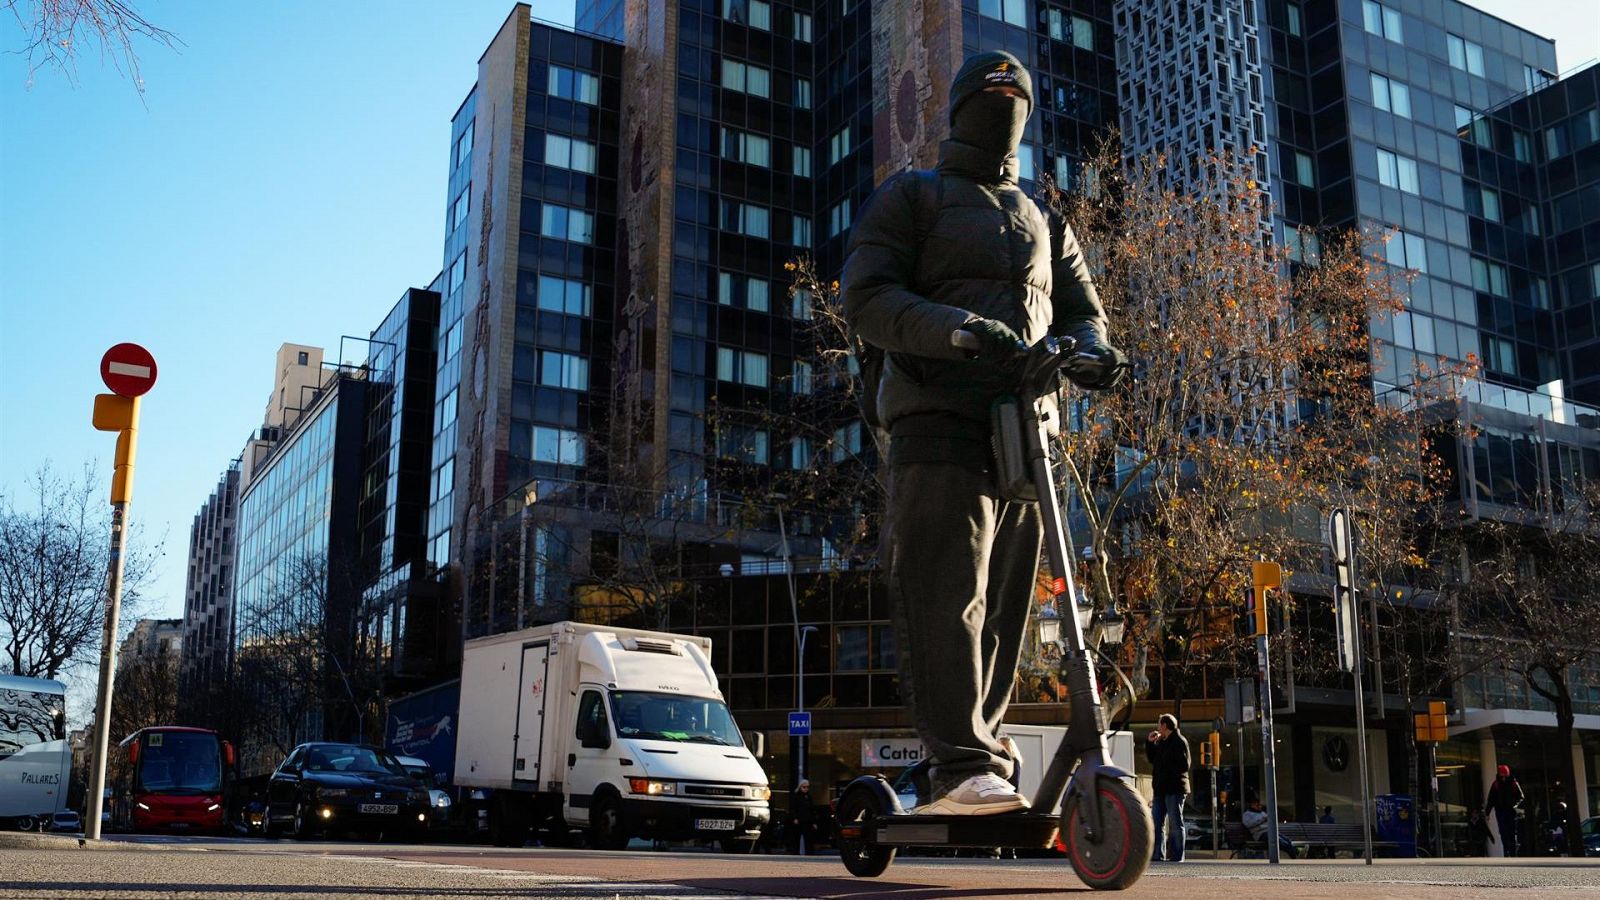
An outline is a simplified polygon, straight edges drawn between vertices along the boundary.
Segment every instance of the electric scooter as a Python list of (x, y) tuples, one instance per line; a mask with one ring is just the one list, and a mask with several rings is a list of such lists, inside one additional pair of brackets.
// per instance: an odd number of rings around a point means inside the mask
[[(1041, 642), (1055, 644), (1061, 651), (1061, 672), (1069, 688), (1070, 715), (1068, 731), (1049, 764), (1030, 810), (983, 816), (927, 815), (904, 809), (890, 783), (880, 776), (860, 776), (848, 785), (837, 804), (838, 842), (841, 858), (850, 874), (875, 878), (888, 868), (902, 847), (1051, 848), (1059, 835), (1075, 872), (1090, 888), (1120, 890), (1135, 884), (1150, 864), (1154, 828), (1148, 806), (1132, 786), (1133, 774), (1109, 764), (1105, 719), (1089, 650), (1075, 612), (1076, 593), (1066, 530), (1052, 475), (1047, 417), (1039, 408), (1039, 399), (1058, 390), (1059, 374), (1087, 362), (1070, 338), (1046, 338), (1030, 348), (1020, 347), (1018, 395), (998, 401), (995, 409), (997, 468), (1002, 491), (1026, 499), (1030, 494), (1039, 504), (1057, 608), (1068, 610), (1058, 619), (1041, 619)], [(978, 349), (975, 336), (959, 330), (951, 337), (954, 347)]]

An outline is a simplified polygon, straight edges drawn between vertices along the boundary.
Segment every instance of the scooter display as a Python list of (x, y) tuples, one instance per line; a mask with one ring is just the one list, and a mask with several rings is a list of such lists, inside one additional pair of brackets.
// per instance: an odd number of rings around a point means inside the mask
[[(1031, 347), (1019, 347), (1018, 392), (996, 404), (997, 463), (1002, 492), (1032, 494), (1040, 506), (1053, 589), (1063, 616), (1040, 621), (1057, 626), (1056, 637), (1041, 631), (1041, 642), (1057, 644), (1061, 652), (1061, 673), (1068, 686), (1069, 730), (1051, 760), (1029, 810), (985, 816), (923, 815), (903, 808), (893, 787), (881, 776), (858, 776), (841, 794), (836, 813), (840, 854), (847, 870), (860, 878), (882, 875), (903, 847), (1050, 848), (1059, 834), (1076, 875), (1091, 888), (1121, 890), (1134, 884), (1150, 865), (1154, 827), (1147, 804), (1132, 786), (1133, 774), (1109, 764), (1107, 727), (1089, 649), (1075, 611), (1075, 588), (1067, 535), (1051, 469), (1047, 413), (1040, 410), (1039, 399), (1057, 390), (1060, 374), (1091, 362), (1069, 338), (1048, 337)], [(959, 330), (952, 335), (953, 346), (977, 350), (976, 337)]]

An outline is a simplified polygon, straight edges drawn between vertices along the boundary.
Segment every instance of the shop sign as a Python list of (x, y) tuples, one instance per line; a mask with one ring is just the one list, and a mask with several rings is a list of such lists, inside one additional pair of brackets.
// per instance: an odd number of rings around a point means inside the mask
[(862, 738), (861, 768), (895, 768), (911, 766), (921, 760), (925, 754), (924, 746), (918, 738)]

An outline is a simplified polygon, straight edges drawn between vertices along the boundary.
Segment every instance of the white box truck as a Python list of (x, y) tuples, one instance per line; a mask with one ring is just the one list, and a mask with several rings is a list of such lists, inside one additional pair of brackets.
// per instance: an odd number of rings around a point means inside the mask
[(531, 828), (546, 827), (559, 840), (570, 826), (586, 829), (592, 847), (621, 850), (632, 837), (659, 839), (717, 838), (729, 852), (747, 849), (769, 820), (770, 785), (758, 760), (762, 747), (748, 747), (723, 699), (709, 660), (710, 638), (565, 622), (467, 641), (464, 649), (454, 781), (464, 792), (481, 792), (487, 799), (488, 827), (495, 844), (520, 847)]

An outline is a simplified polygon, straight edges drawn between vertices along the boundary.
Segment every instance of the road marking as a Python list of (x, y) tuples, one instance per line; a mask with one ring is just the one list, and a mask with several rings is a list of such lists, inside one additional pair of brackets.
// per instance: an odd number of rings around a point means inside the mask
[(608, 881), (590, 876), (551, 874), (457, 864), (411, 861), (390, 858), (327, 854), (316, 858), (331, 861), (370, 864), (383, 864), (402, 869), (421, 869), (541, 885), (553, 888), (563, 887), (588, 891), (610, 892), (618, 896), (627, 895), (631, 897), (641, 895), (669, 897), (694, 896), (710, 896), (725, 900), (778, 900), (760, 895), (747, 895), (701, 888), (669, 882), (632, 882)]
[(151, 368), (146, 366), (113, 361), (108, 363), (108, 372), (113, 374), (146, 378), (151, 377)]

